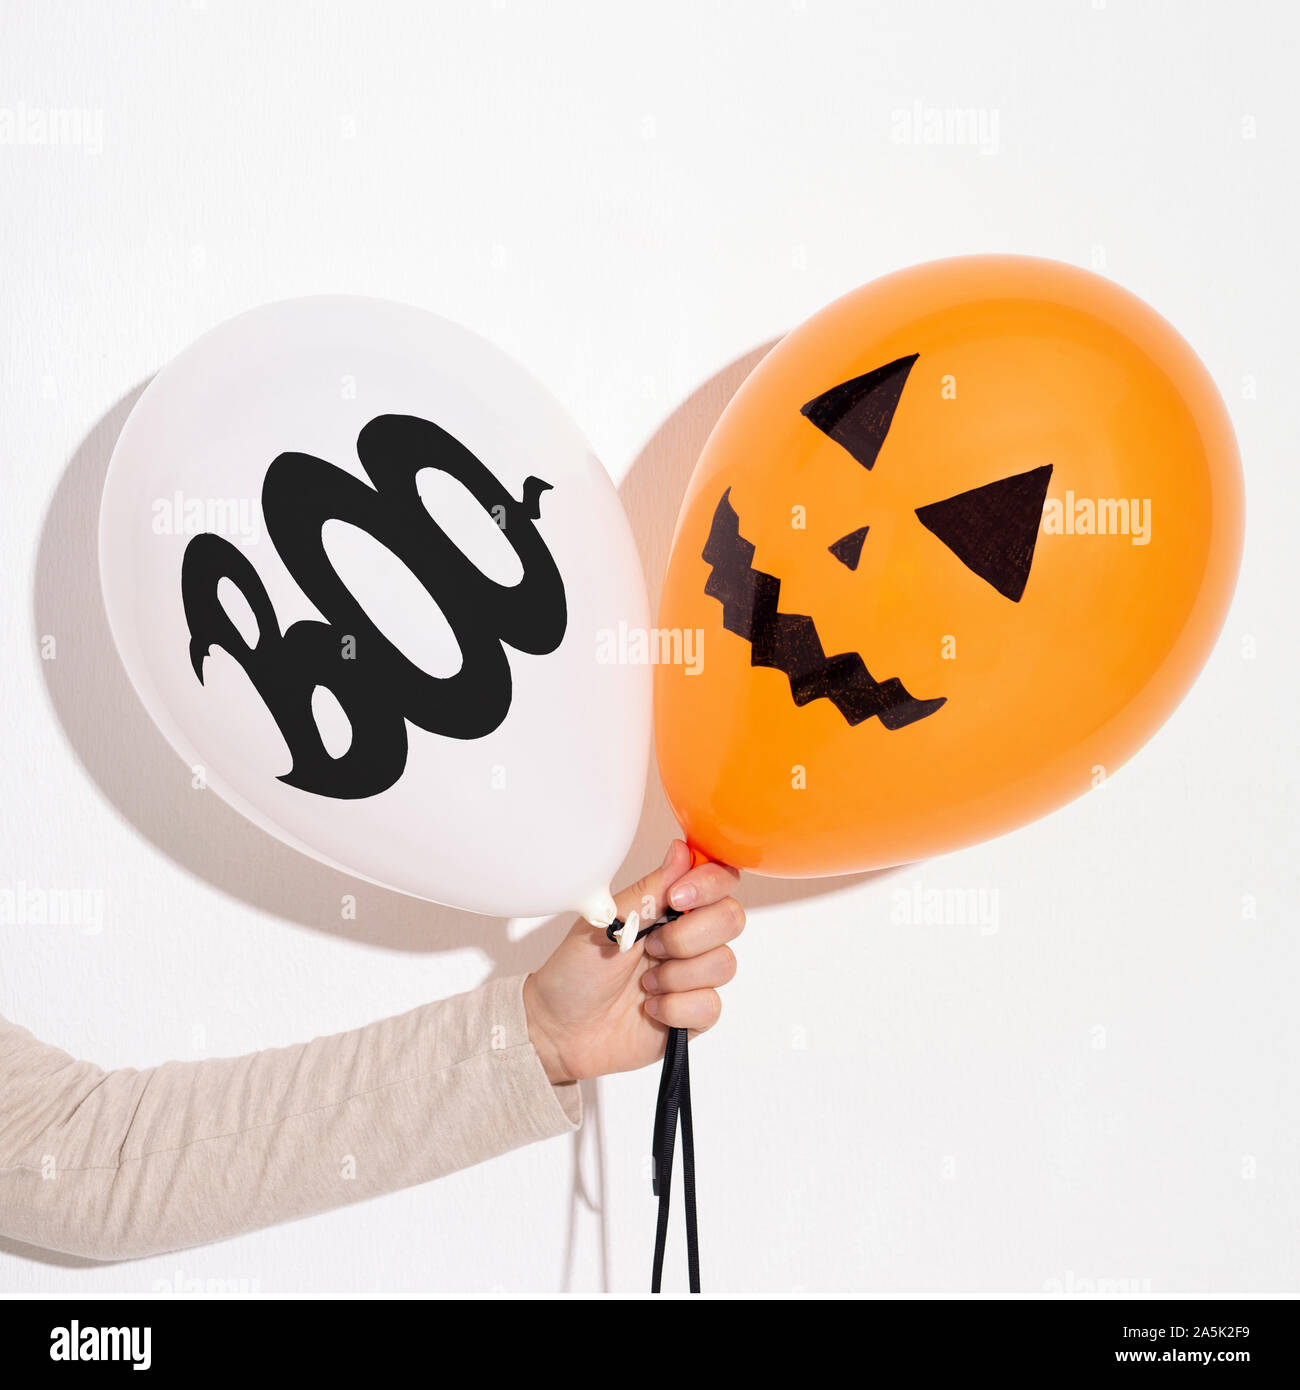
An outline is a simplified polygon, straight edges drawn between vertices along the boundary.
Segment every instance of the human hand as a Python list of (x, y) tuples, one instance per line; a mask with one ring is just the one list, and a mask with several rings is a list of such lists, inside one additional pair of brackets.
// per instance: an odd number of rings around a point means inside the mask
[(615, 897), (621, 919), (636, 911), (643, 925), (656, 921), (669, 905), (685, 913), (624, 953), (607, 939), (604, 930), (579, 919), (543, 967), (527, 977), (523, 991), (530, 1036), (552, 1084), (640, 1068), (662, 1057), (669, 1027), (687, 1028), (692, 1036), (711, 1027), (719, 1018), (721, 1003), (717, 990), (735, 975), (736, 959), (727, 944), (743, 931), (746, 914), (731, 893), (739, 879), (736, 870), (709, 862), (690, 869), (690, 852), (682, 840), (674, 840), (661, 867)]

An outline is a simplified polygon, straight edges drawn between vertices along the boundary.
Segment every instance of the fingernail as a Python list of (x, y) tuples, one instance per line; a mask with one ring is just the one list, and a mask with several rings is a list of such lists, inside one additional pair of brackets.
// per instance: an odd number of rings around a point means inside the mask
[(675, 909), (684, 910), (690, 907), (697, 899), (698, 891), (695, 885), (688, 883), (679, 883), (672, 887), (669, 894), (669, 901)]
[(646, 1000), (644, 1005), (646, 1012), (653, 1016), (657, 1017), (659, 1013), (659, 1001), (657, 997), (651, 997)]
[(663, 943), (660, 939), (657, 934), (652, 934), (646, 939), (645, 948), (646, 954), (656, 958), (663, 958), (666, 954), (666, 949)]
[(647, 972), (642, 976), (641, 981), (642, 988), (649, 993), (654, 993), (658, 987), (657, 974), (652, 970)]
[(664, 859), (661, 865), (661, 869), (666, 868), (675, 856), (677, 841), (675, 840), (670, 843)]

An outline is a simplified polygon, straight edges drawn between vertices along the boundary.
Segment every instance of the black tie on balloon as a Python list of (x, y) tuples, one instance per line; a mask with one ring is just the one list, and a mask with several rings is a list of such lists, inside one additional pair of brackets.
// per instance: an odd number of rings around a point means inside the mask
[[(687, 1029), (670, 1027), (664, 1056), (657, 1101), (652, 1144), (652, 1191), (659, 1198), (651, 1293), (660, 1293), (669, 1217), (671, 1182), (679, 1120), (682, 1138), (683, 1178), (689, 1284), (690, 1292), (699, 1293), (700, 1287), (692, 1113), (690, 1089)], [(639, 930), (635, 938), (638, 942), (657, 929), (683, 915), (670, 907), (661, 920)], [(620, 945), (618, 934), (625, 924), (616, 918), (606, 929), (608, 940)]]

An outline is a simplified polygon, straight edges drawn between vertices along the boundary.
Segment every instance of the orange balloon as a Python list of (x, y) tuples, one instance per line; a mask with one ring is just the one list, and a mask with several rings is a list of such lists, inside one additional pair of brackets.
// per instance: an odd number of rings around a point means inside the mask
[(1243, 524), (1241, 466), (1228, 414), (1206, 370), (1184, 340), (1146, 304), (1102, 278), (1062, 264), (1024, 257), (975, 256), (924, 264), (880, 279), (836, 301), (780, 342), (746, 380), (719, 421), (693, 473), (678, 520), (661, 603), (660, 629), (700, 632), (699, 661), (656, 668), (656, 739), (663, 786), (692, 846), (712, 858), (776, 877), (837, 874), (906, 863), (995, 836), (1048, 812), (1105, 779), (1155, 731), (1190, 686), (1221, 628), (1238, 570)]

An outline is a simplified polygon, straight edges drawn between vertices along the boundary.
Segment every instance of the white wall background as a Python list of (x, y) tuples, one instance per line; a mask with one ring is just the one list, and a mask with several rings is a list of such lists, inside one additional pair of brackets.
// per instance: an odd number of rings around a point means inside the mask
[[(0, 926), (0, 1012), (74, 1052), (111, 1066), (244, 1051), (350, 1027), (539, 962), (557, 926), (529, 935), (359, 886), (282, 848), (200, 793), (137, 708), (109, 644), (94, 578), (97, 489), (128, 404), (159, 365), (211, 324), (262, 300), (342, 290), (407, 300), (468, 324), (516, 355), (571, 409), (622, 486), (650, 568), (660, 567), (681, 484), (715, 416), (762, 346), (849, 287), (909, 262), (970, 250), (1023, 250), (1100, 268), (1167, 314), (1201, 353), (1230, 404), (1247, 466), (1249, 521), (1245, 569), (1224, 637), (1195, 691), (1153, 743), (1102, 792), (995, 844), (866, 880), (800, 886), (746, 881), (750, 923), (721, 1028), (694, 1052), (706, 1289), (749, 1291), (1129, 1291), (1278, 1290), (1300, 1286), (1297, 1096), (1296, 537), (1299, 522), (1295, 70), (1300, 17), (1288, 3), (830, 3), (252, 3), (171, 2), (7, 7), (0, 47), (0, 118), (30, 108), (88, 110), (79, 140), (0, 145), (0, 456), (3, 460), (0, 883), (102, 892), (103, 928)], [(430, 1186), (212, 1248), (106, 1268), (0, 1243), (0, 1289), (97, 1293), (220, 1281), (263, 1291), (638, 1291), (646, 1286), (654, 1211), (645, 1169), (656, 1077), (652, 1071), (599, 1084), (581, 1143), (559, 1139)], [(896, 921), (915, 885), (994, 893), (997, 927)], [(982, 140), (919, 146), (897, 138), (925, 108), (976, 110)], [(648, 866), (671, 827), (655, 796), (630, 869)], [(338, 922), (344, 891), (360, 894), (360, 920)], [(681, 1286), (677, 1227), (669, 1266)]]

